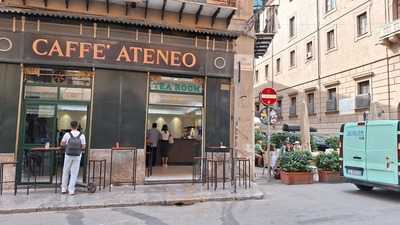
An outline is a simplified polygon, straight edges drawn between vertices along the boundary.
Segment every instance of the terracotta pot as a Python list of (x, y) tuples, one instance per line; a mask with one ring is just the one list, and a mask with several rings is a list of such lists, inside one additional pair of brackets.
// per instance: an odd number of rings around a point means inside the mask
[(320, 171), (318, 172), (319, 178), (319, 182), (332, 183), (340, 182), (342, 179), (339, 172), (327, 171)]
[(281, 171), (280, 176), (283, 183), (286, 184), (290, 185), (295, 184), (309, 184), (313, 183), (313, 176), (311, 172), (289, 172)]

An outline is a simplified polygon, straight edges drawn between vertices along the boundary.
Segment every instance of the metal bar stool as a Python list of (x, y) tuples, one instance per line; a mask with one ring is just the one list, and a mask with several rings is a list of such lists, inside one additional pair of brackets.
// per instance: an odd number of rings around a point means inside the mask
[(17, 162), (15, 161), (12, 162), (4, 162), (0, 163), (0, 195), (2, 195), (3, 191), (3, 184), (10, 183), (14, 183), (14, 195), (18, 194), (17, 193), (17, 184), (16, 173), (14, 173), (14, 180), (10, 181), (4, 181), (4, 166), (7, 165), (14, 165), (15, 167), (15, 172), (17, 167)]
[[(250, 159), (246, 158), (236, 158), (235, 161), (237, 162), (238, 168), (238, 182), (240, 187), (241, 185), (241, 178), (242, 180), (244, 188), (247, 189), (247, 187), (251, 187), (251, 170)], [(236, 179), (235, 181), (235, 188), (236, 186)]]
[[(207, 157), (208, 157), (207, 162), (206, 168), (207, 176), (206, 176), (208, 181), (207, 183), (207, 187), (209, 190), (209, 181), (213, 182), (214, 186), (214, 189), (216, 189), (218, 185), (217, 183), (218, 181), (218, 167), (221, 163), (222, 165), (222, 175), (223, 189), (225, 189), (225, 184), (227, 180), (226, 173), (226, 165), (229, 161), (227, 157), (227, 154), (231, 154), (231, 158), (232, 158), (233, 152), (233, 148), (226, 147), (220, 146), (216, 146), (218, 147), (208, 147), (206, 150)], [(223, 158), (218, 158), (214, 157), (218, 154), (222, 154)], [(209, 176), (209, 170), (210, 170), (209, 166), (211, 166), (211, 176)], [(211, 159), (207, 156), (211, 155)]]
[(192, 184), (201, 181), (201, 183), (205, 184), (206, 178), (206, 173), (207, 157), (193, 157), (192, 172)]
[[(98, 180), (98, 186), (100, 191), (102, 188), (105, 189), (106, 183), (106, 170), (107, 168), (106, 163), (106, 159), (101, 159), (103, 160), (89, 160), (88, 177), (88, 181), (90, 181), (90, 180), (95, 184), (96, 184), (96, 180)], [(96, 168), (99, 168), (99, 176), (96, 176)]]

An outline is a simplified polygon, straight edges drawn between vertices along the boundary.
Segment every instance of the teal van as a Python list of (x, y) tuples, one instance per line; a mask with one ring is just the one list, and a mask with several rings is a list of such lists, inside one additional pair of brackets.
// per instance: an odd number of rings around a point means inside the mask
[(380, 187), (392, 190), (400, 191), (399, 174), (400, 162), (399, 158), (400, 146), (400, 121), (396, 120), (377, 120), (375, 121), (368, 121), (348, 123), (342, 125), (340, 138), (341, 142), (341, 156), (343, 160), (342, 165), (342, 171), (344, 176), (349, 182), (353, 183), (361, 190), (371, 190), (375, 187)]

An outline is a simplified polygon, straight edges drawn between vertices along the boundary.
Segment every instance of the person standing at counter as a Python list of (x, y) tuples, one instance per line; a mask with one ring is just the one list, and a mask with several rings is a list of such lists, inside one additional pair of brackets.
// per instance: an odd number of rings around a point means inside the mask
[(147, 138), (150, 148), (150, 154), (151, 162), (150, 160), (151, 166), (155, 166), (156, 162), (157, 154), (157, 149), (159, 142), (161, 138), (161, 134), (159, 130), (157, 128), (157, 123), (153, 123), (152, 125), (152, 129), (148, 130), (147, 134)]
[(168, 154), (169, 146), (170, 142), (172, 144), (170, 140), (171, 140), (172, 136), (170, 133), (166, 124), (164, 124), (161, 130), (161, 140), (160, 149), (162, 160), (162, 165), (165, 167), (169, 166), (168, 165)]

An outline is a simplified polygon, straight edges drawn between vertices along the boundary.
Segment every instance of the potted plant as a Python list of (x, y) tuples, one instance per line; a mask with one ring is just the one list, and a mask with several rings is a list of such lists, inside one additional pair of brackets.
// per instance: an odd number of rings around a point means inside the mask
[(280, 158), (280, 166), (281, 170), (280, 175), (282, 182), (286, 184), (308, 184), (313, 183), (313, 176), (311, 172), (310, 163), (312, 159), (311, 151), (297, 150), (299, 151), (292, 151), (283, 153)]
[(333, 152), (325, 153), (326, 152), (319, 154), (316, 158), (316, 165), (318, 168), (319, 181), (322, 182), (339, 182), (341, 179), (339, 171), (340, 169), (340, 165), (339, 154), (335, 151), (331, 151)]

